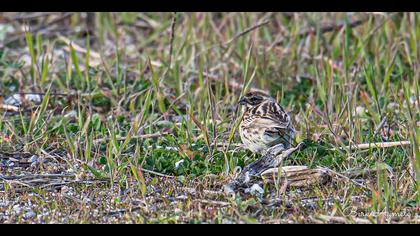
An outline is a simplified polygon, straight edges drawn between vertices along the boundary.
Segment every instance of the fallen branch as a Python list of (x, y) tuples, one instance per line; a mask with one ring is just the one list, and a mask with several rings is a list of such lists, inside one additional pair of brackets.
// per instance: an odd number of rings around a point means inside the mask
[[(286, 187), (287, 186), (294, 187), (306, 187), (317, 184), (323, 184), (327, 182), (331, 177), (323, 171), (319, 169), (311, 169), (306, 166), (285, 166), (280, 168), (272, 168), (265, 171), (261, 174), (263, 181), (267, 183), (273, 183), (279, 181), (281, 186), (282, 183), (287, 183)], [(281, 176), (278, 175), (279, 170), (281, 170)]]
[(340, 147), (341, 150), (346, 149), (358, 149), (360, 150), (374, 148), (384, 148), (400, 146), (406, 146), (411, 144), (410, 141), (399, 141), (395, 142), (382, 142), (372, 143), (368, 143), (353, 145), (349, 145), (344, 147)]
[(226, 193), (230, 193), (234, 192), (239, 187), (248, 185), (252, 177), (260, 177), (263, 172), (269, 169), (278, 167), (284, 159), (303, 147), (305, 144), (302, 142), (295, 147), (287, 149), (284, 149), (284, 146), (281, 144), (272, 147), (268, 150), (266, 154), (265, 154), (257, 160), (246, 166), (242, 171), (239, 176), (230, 183), (224, 186), (224, 190)]

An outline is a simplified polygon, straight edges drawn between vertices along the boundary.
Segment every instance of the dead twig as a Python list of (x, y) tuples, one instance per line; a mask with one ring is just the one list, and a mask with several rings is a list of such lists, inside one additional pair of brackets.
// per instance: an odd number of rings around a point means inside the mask
[(231, 205), (229, 202), (219, 201), (214, 200), (200, 199), (194, 199), (193, 202), (197, 202), (203, 204), (215, 205), (219, 205), (219, 206), (223, 207)]
[(158, 176), (169, 178), (174, 178), (175, 176), (166, 175), (161, 173), (146, 169), (141, 168), (140, 170), (147, 173)]
[(306, 166), (285, 166), (280, 168), (272, 168), (265, 171), (261, 174), (263, 181), (269, 183), (277, 183), (275, 182), (283, 183), (282, 190), (281, 192), (285, 192), (285, 191), (288, 186), (293, 187), (306, 187), (317, 184), (324, 184), (328, 182), (331, 178), (328, 174), (321, 170), (315, 169), (311, 169)]
[(269, 23), (270, 21), (268, 20), (267, 20), (260, 22), (255, 25), (245, 29), (245, 30), (237, 34), (230, 39), (222, 45), (222, 47), (226, 47), (228, 46), (234, 41), (240, 37), (241, 37), (256, 29), (260, 28), (260, 27), (265, 25)]
[(3, 104), (0, 104), (0, 110), (10, 111), (15, 112), (19, 112), (20, 110), (20, 108), (16, 106)]
[(384, 142), (368, 143), (353, 145), (349, 145), (344, 147), (340, 147), (340, 150), (346, 149), (350, 149), (351, 148), (352, 150), (357, 149), (361, 150), (365, 149), (376, 148), (384, 148), (400, 146), (406, 146), (411, 144), (410, 141), (397, 141), (395, 142)]

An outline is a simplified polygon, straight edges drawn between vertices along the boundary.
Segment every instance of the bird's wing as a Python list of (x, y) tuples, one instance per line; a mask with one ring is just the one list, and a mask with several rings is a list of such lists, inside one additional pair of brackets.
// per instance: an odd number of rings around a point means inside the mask
[(270, 128), (277, 129), (286, 129), (289, 127), (290, 123), (290, 117), (287, 113), (278, 103), (270, 101), (264, 103), (259, 106), (258, 110), (260, 114), (259, 116), (262, 124), (266, 127), (270, 129)]
[(275, 102), (270, 101), (260, 105), (258, 109), (255, 113), (257, 114), (258, 118), (253, 120), (253, 127), (259, 127), (264, 130), (263, 135), (267, 142), (273, 142), (280, 139), (284, 139), (288, 140), (292, 138), (289, 132), (291, 128), (291, 124), (290, 117), (284, 109), (280, 105)]

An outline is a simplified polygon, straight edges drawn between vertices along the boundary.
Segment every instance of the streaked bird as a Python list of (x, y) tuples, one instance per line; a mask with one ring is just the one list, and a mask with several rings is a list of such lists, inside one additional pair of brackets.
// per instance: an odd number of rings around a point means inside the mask
[(242, 97), (239, 101), (239, 105), (243, 105), (243, 116), (239, 128), (240, 136), (243, 143), (248, 149), (255, 153), (265, 154), (272, 147), (282, 144), (285, 149), (292, 147), (292, 143), (295, 137), (295, 130), (292, 125), (290, 116), (281, 105), (279, 105), (275, 99), (264, 93), (260, 92), (249, 92)]

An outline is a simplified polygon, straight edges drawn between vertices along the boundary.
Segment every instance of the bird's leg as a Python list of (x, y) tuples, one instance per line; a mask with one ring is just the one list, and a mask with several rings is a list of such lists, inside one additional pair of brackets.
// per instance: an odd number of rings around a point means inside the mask
[(242, 171), (240, 175), (231, 183), (229, 185), (225, 186), (225, 190), (230, 191), (234, 191), (238, 186), (242, 185), (247, 184), (252, 176), (257, 176), (266, 170), (271, 168), (275, 168), (279, 166), (282, 161), (296, 151), (302, 148), (305, 144), (302, 142), (296, 146), (285, 150), (283, 144), (279, 144), (270, 148), (264, 153), (262, 157), (246, 166)]

